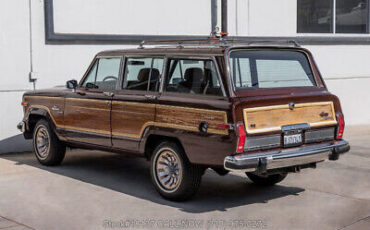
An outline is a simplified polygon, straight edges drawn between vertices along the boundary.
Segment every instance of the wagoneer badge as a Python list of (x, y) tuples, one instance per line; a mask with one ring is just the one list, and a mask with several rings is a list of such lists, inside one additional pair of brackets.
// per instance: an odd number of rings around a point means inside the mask
[(292, 110), (295, 108), (295, 104), (293, 103), (289, 103), (289, 109)]

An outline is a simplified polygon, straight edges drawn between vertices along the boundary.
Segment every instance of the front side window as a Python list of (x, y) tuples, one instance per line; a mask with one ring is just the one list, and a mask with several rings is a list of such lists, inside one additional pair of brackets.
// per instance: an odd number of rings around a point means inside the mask
[(231, 73), (236, 91), (237, 90), (268, 88), (300, 87), (315, 86), (316, 84), (308, 60), (305, 54), (295, 51), (276, 51), (268, 50), (250, 51), (244, 50), (246, 51), (232, 51), (230, 54), (230, 61), (229, 59)]
[(103, 90), (114, 90), (116, 86), (119, 74), (120, 68), (121, 58), (100, 58), (95, 61), (93, 66), (83, 82), (82, 86), (87, 88)]
[(152, 91), (157, 91), (159, 87), (160, 82), (160, 78), (162, 74), (163, 64), (163, 58), (156, 58), (149, 57), (145, 58), (139, 57), (130, 57), (126, 59), (126, 64), (124, 78), (124, 84), (123, 88), (129, 90)]
[(297, 0), (297, 32), (300, 33), (369, 33), (369, 13), (368, 4), (369, 0), (319, 0), (321, 1), (313, 0)]
[(222, 87), (220, 83), (216, 67), (212, 60), (205, 60), (183, 59), (170, 59), (168, 67), (168, 76), (166, 81), (165, 90), (168, 92), (172, 92), (192, 94), (198, 94), (218, 96), (223, 96)]

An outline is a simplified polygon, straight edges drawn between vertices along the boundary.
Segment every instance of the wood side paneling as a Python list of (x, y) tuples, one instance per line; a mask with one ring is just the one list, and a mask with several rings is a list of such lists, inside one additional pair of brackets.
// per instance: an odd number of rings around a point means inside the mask
[[(53, 121), (57, 127), (63, 127), (64, 125), (64, 113), (63, 115), (64, 107), (64, 98), (62, 97), (53, 97), (33, 96), (24, 96), (23, 101), (28, 103), (28, 105), (26, 108), (26, 113), (28, 113), (30, 109), (35, 108), (43, 109), (49, 112), (50, 115)], [(55, 106), (60, 109), (59, 110), (55, 110), (51, 109)]]
[(154, 122), (155, 114), (155, 105), (147, 103), (122, 102), (119, 101), (113, 101), (112, 108), (112, 135), (116, 136), (120, 136), (132, 138), (141, 138), (144, 128), (150, 124)]
[[(161, 127), (178, 129), (195, 132), (199, 131), (198, 127), (201, 122), (207, 122), (209, 125), (208, 133), (224, 135), (228, 135), (228, 130), (218, 128), (218, 124), (227, 124), (227, 118), (226, 112), (213, 110), (188, 108), (176, 106), (158, 105), (146, 103), (139, 103), (103, 100), (72, 98), (66, 98), (66, 107), (64, 107), (64, 98), (35, 97), (31, 97), (24, 100), (30, 103), (29, 108), (43, 108), (49, 112), (57, 128), (108, 135), (140, 139), (145, 129), (149, 126)], [(65, 113), (60, 113), (51, 109), (55, 104)], [(110, 116), (110, 109), (112, 105), (112, 111)]]
[(198, 131), (199, 124), (202, 122), (208, 122), (209, 126), (208, 132), (215, 134), (228, 135), (228, 130), (218, 128), (218, 124), (227, 124), (227, 117), (226, 112), (220, 111), (200, 109), (189, 108), (173, 106), (161, 105), (157, 105), (156, 110), (156, 123), (159, 123), (163, 125), (174, 125), (174, 127), (183, 127), (183, 129), (187, 129), (193, 131)]
[(64, 123), (64, 128), (69, 129), (90, 132), (94, 132), (102, 134), (110, 135), (110, 101), (106, 100), (79, 99), (74, 98), (67, 98), (66, 103)]

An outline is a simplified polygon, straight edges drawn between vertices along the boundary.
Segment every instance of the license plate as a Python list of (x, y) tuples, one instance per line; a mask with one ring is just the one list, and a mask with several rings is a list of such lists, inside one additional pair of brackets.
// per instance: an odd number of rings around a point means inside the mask
[(288, 147), (290, 146), (294, 146), (301, 145), (302, 143), (302, 134), (291, 134), (289, 135), (284, 135), (284, 146)]

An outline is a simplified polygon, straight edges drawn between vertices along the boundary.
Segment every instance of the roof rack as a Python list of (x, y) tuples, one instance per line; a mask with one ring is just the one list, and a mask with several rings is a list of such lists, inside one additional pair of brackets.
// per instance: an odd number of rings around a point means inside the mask
[(138, 49), (144, 49), (144, 45), (174, 45), (178, 48), (183, 48), (186, 46), (211, 46), (228, 47), (232, 45), (239, 44), (244, 44), (249, 46), (259, 44), (269, 44), (267, 43), (276, 44), (290, 44), (295, 46), (293, 47), (301, 47), (297, 41), (293, 40), (258, 40), (252, 41), (249, 39), (241, 39), (218, 37), (209, 37), (211, 38), (199, 39), (195, 39), (173, 40), (158, 40), (142, 41), (139, 45)]
[(145, 41), (145, 40), (140, 43), (138, 49), (143, 49), (145, 45), (160, 45), (158, 44), (165, 45), (175, 45), (179, 48), (183, 48), (185, 46), (199, 45), (198, 46), (204, 45), (213, 46), (217, 45), (222, 46), (227, 46), (227, 41), (223, 38), (219, 38), (215, 37), (217, 38), (194, 39), (172, 40), (155, 40)]

